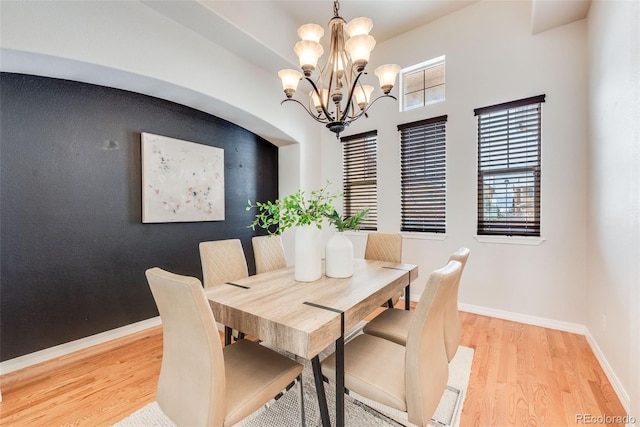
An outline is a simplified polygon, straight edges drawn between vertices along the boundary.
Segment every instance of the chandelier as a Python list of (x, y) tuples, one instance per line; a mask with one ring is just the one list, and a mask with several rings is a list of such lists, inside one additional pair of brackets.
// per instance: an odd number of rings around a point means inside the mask
[[(389, 94), (394, 85), (400, 66), (393, 64), (383, 65), (375, 69), (374, 74), (378, 77), (383, 94), (371, 101), (373, 86), (361, 82), (370, 54), (376, 43), (374, 38), (369, 33), (373, 25), (369, 18), (362, 17), (356, 18), (348, 23), (339, 15), (339, 1), (334, 1), (334, 16), (328, 23), (331, 33), (329, 53), (326, 63), (314, 74), (319, 59), (325, 51), (320, 43), (325, 30), (317, 24), (304, 24), (296, 31), (301, 40), (293, 47), (297, 56), (303, 73), (290, 69), (281, 70), (278, 74), (281, 80), (286, 97), (281, 103), (293, 101), (300, 105), (317, 121), (326, 125), (328, 129), (336, 134), (336, 138), (350, 123), (367, 114), (368, 110), (374, 102), (383, 97), (397, 99)], [(293, 96), (302, 77), (312, 86), (309, 94), (308, 107)]]

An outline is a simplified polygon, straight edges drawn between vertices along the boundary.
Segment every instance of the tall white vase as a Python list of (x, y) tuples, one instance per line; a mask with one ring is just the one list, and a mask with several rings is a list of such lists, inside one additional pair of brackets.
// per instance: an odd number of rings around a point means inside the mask
[(295, 275), (295, 281), (309, 282), (317, 280), (322, 276), (322, 233), (317, 227), (313, 225), (297, 227), (295, 234), (295, 261), (294, 265)]
[(341, 278), (352, 277), (354, 270), (354, 258), (352, 242), (345, 236), (343, 232), (338, 232), (328, 240), (325, 251), (326, 273), (328, 277)]

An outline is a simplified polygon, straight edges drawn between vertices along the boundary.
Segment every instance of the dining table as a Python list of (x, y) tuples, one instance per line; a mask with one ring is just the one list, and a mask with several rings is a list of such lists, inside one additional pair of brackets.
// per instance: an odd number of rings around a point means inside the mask
[(256, 338), (267, 344), (311, 361), (322, 423), (323, 427), (330, 427), (330, 419), (321, 370), (319, 355), (324, 350), (335, 344), (336, 366), (335, 386), (336, 390), (336, 426), (344, 427), (344, 350), (345, 334), (355, 329), (359, 323), (404, 288), (408, 296), (409, 285), (418, 277), (418, 265), (355, 259), (353, 276), (345, 278), (332, 278), (323, 274), (320, 279), (310, 282), (295, 281), (294, 266), (267, 272), (204, 289), (216, 321), (224, 325), (227, 331), (233, 329)]

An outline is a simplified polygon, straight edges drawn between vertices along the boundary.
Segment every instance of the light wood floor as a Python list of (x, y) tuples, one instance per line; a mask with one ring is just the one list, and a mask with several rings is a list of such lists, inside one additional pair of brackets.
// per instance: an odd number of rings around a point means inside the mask
[[(584, 336), (466, 313), (460, 313), (463, 327), (462, 345), (474, 348), (475, 352), (468, 392), (462, 413), (461, 426), (557, 426), (576, 425), (576, 414), (624, 416), (625, 412), (586, 341)], [(149, 330), (2, 376), (0, 382), (3, 400), (0, 404), (0, 426), (109, 426), (153, 400), (162, 356), (162, 332), (160, 326)]]

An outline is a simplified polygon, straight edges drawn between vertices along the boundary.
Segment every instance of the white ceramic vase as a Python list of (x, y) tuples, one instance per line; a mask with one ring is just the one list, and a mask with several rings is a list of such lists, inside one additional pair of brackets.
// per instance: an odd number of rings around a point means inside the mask
[(352, 277), (354, 270), (354, 258), (352, 242), (345, 236), (343, 232), (337, 232), (334, 236), (329, 239), (326, 245), (325, 255), (326, 261), (326, 273), (327, 277), (340, 278)]
[(314, 225), (298, 227), (295, 232), (295, 259), (294, 263), (295, 277), (296, 281), (310, 282), (320, 279), (322, 275), (322, 232)]

